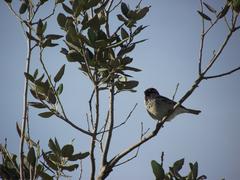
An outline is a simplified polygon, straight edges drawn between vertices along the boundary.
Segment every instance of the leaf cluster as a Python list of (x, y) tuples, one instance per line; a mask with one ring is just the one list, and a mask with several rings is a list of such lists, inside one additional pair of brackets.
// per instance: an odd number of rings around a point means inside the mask
[(181, 175), (180, 172), (184, 164), (184, 159), (179, 159), (181, 160), (177, 160), (170, 168), (169, 166), (169, 170), (167, 173), (163, 168), (163, 164), (161, 163), (160, 165), (157, 161), (153, 160), (151, 162), (152, 170), (156, 179), (157, 180), (203, 180), (208, 178), (204, 175), (198, 176), (198, 164), (197, 162), (193, 163), (189, 163), (190, 170), (188, 174), (189, 175)]
[[(85, 159), (90, 154), (87, 152), (81, 153), (74, 153), (74, 148), (72, 144), (66, 144), (61, 148), (56, 138), (55, 137), (54, 142), (51, 138), (48, 145), (51, 151), (45, 152), (41, 152), (39, 144), (34, 143), (32, 147), (30, 147), (26, 155), (24, 155), (24, 177), (29, 180), (30, 178), (35, 179), (42, 178), (40, 179), (52, 180), (56, 177), (65, 176), (64, 171), (68, 171), (69, 172), (73, 171), (79, 167), (76, 161)], [(14, 179), (20, 179), (19, 170), (19, 165), (16, 154), (13, 154), (8, 151), (6, 145), (4, 146), (0, 144), (0, 153), (2, 156), (2, 161), (0, 165), (0, 176), (3, 180)]]
[(48, 77), (45, 81), (44, 78), (44, 74), (42, 74), (39, 78), (38, 75), (38, 69), (36, 70), (35, 71), (33, 75), (29, 74), (30, 73), (25, 73), (25, 77), (29, 80), (30, 84), (30, 91), (33, 97), (39, 101), (36, 102), (29, 102), (29, 105), (36, 108), (42, 109), (46, 108), (50, 111), (40, 113), (39, 116), (46, 118), (50, 117), (54, 114), (56, 113), (56, 107), (58, 103), (57, 98), (63, 91), (63, 84), (61, 83), (57, 86), (58, 83), (62, 78), (64, 74), (65, 70), (65, 65), (63, 65), (56, 74), (53, 79), (53, 80), (55, 84), (50, 83)]
[[(143, 42), (144, 40), (134, 42), (134, 38), (146, 27), (141, 25), (137, 27), (136, 23), (146, 15), (150, 7), (143, 7), (145, 8), (136, 7), (136, 9), (131, 10), (125, 3), (121, 3), (121, 10), (122, 14), (118, 14), (117, 16), (121, 24), (112, 34), (109, 29), (109, 15), (110, 11), (107, 7), (109, 1), (91, 0), (84, 0), (82, 1), (74, 0), (67, 4), (63, 2), (62, 5), (65, 13), (59, 13), (57, 17), (58, 23), (62, 30), (64, 30), (66, 34), (65, 39), (66, 48), (62, 48), (61, 52), (64, 54), (69, 62), (76, 62), (80, 64), (79, 68), (94, 84), (103, 85), (107, 88), (111, 82), (115, 82), (115, 85), (118, 91), (128, 90), (132, 91), (138, 85), (138, 81), (129, 80), (127, 79), (133, 77), (127, 73), (130, 72), (137, 72), (141, 71), (140, 69), (130, 66), (133, 60), (128, 54), (133, 51), (137, 43)], [(119, 19), (120, 16), (124, 18)]]

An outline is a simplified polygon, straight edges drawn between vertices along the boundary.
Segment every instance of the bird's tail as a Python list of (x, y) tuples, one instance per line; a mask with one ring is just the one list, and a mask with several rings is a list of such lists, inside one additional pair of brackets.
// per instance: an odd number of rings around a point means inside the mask
[(200, 110), (188, 109), (186, 107), (187, 112), (193, 114), (198, 115), (201, 111)]

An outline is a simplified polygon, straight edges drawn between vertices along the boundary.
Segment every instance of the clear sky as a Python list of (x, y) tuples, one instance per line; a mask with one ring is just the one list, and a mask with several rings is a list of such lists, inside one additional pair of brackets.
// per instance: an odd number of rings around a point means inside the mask
[[(206, 174), (210, 180), (225, 178), (231, 180), (236, 180), (240, 177), (239, 164), (240, 158), (239, 154), (240, 150), (239, 132), (240, 122), (240, 71), (226, 77), (202, 82), (198, 88), (184, 104), (185, 106), (201, 110), (202, 112), (199, 116), (189, 115), (180, 115), (171, 122), (166, 124), (164, 128), (160, 131), (159, 135), (141, 147), (138, 157), (129, 163), (115, 169), (109, 178), (114, 180), (127, 179), (154, 179), (150, 163), (152, 159), (160, 161), (161, 152), (165, 151), (164, 164), (166, 168), (178, 159), (185, 158), (185, 167), (183, 172), (187, 171), (188, 162), (199, 162), (199, 174)], [(162, 95), (172, 98), (177, 83), (181, 83), (176, 98), (179, 99), (191, 86), (197, 76), (198, 65), (197, 61), (200, 41), (201, 20), (197, 12), (200, 7), (199, 1), (181, 0), (166, 0), (156, 1), (144, 0), (143, 4), (152, 6), (148, 15), (141, 23), (150, 26), (141, 34), (141, 38), (148, 38), (146, 42), (137, 46), (132, 55), (135, 67), (142, 68), (142, 72), (134, 73), (134, 78), (140, 82), (136, 93), (122, 93), (116, 97), (116, 122), (120, 123), (124, 120), (135, 103), (139, 103), (128, 124), (117, 130), (112, 137), (114, 141), (111, 146), (111, 154), (115, 154), (137, 141), (140, 136), (141, 122), (145, 123), (144, 128), (154, 129), (155, 123), (146, 112), (143, 102), (143, 91), (149, 87), (156, 87)], [(8, 146), (10, 151), (18, 153), (19, 140), (15, 127), (16, 120), (20, 123), (22, 111), (22, 98), (24, 77), (23, 73), (26, 53), (26, 43), (20, 25), (1, 0), (0, 7), (0, 19), (1, 25), (0, 32), (0, 52), (1, 56), (0, 67), (0, 80), (1, 84), (0, 93), (0, 112), (1, 116), (0, 133), (0, 143), (4, 143), (4, 138), (8, 138)], [(87, 103), (91, 93), (91, 85), (78, 69), (77, 65), (68, 63), (59, 51), (65, 44), (61, 43), (60, 45), (47, 51), (45, 55), (45, 61), (50, 72), (56, 73), (62, 64), (66, 63), (66, 71), (63, 79), (64, 91), (61, 98), (67, 113), (72, 121), (86, 128), (86, 113), (88, 109)], [(42, 147), (46, 149), (49, 138), (57, 137), (62, 144), (70, 143), (74, 139), (75, 148), (81, 151), (88, 151), (90, 140), (57, 118), (43, 119), (38, 116), (39, 110), (30, 109), (30, 126), (33, 139), (39, 139)], [(240, 65), (240, 55), (239, 51), (240, 39), (240, 34), (236, 33), (211, 72), (212, 74), (227, 71), (232, 68)], [(219, 45), (224, 39), (227, 29), (224, 23), (220, 23), (214, 31), (207, 36), (207, 44), (204, 55), (205, 65), (214, 49), (218, 49)], [(57, 25), (54, 17), (48, 24), (48, 32), (63, 34)], [(106, 111), (106, 94), (102, 94), (104, 107), (101, 107), (101, 119), (104, 119)], [(83, 179), (88, 179), (89, 165), (85, 159), (84, 166)], [(31, 73), (39, 66), (38, 57), (34, 55)], [(208, 1), (213, 6), (220, 9), (225, 1)], [(51, 6), (47, 6), (44, 12), (51, 11)], [(74, 173), (73, 179), (77, 179), (77, 173)], [(136, 1), (131, 1), (131, 7)], [(117, 25), (115, 19), (112, 24)]]

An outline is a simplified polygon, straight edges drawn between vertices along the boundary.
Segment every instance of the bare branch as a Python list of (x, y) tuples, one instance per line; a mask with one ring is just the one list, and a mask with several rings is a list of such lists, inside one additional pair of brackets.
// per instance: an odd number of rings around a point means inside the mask
[[(202, 26), (201, 39), (200, 44), (199, 57), (199, 61), (198, 66), (199, 76), (202, 72), (202, 62), (203, 48), (204, 44), (205, 32), (205, 26), (204, 19), (202, 16)], [(203, 4), (202, 0), (200, 0), (201, 10), (202, 14), (203, 12)]]
[(177, 83), (174, 94), (173, 95), (172, 99), (174, 102), (175, 98), (175, 97), (179, 87), (179, 83)]
[[(98, 129), (99, 119), (99, 92), (98, 85), (95, 85), (94, 91), (93, 91), (92, 95), (93, 95), (95, 91), (95, 96), (96, 102), (95, 109), (96, 113), (95, 118), (95, 123), (93, 127), (93, 133), (91, 143), (90, 153), (91, 167), (92, 168), (91, 171), (91, 178), (89, 179), (94, 180), (95, 180), (96, 165), (95, 158), (95, 154), (94, 149), (95, 151), (96, 138)], [(97, 72), (96, 74), (96, 82), (97, 80)], [(91, 103), (90, 104), (91, 106)]]
[(101, 166), (104, 167), (107, 163), (107, 158), (108, 154), (111, 141), (112, 137), (112, 135), (114, 124), (114, 80), (111, 81), (111, 86), (109, 94), (109, 117), (108, 121), (109, 125), (109, 129), (106, 142), (105, 145), (103, 153)]
[(216, 61), (220, 55), (227, 44), (232, 35), (234, 31), (233, 30), (236, 24), (237, 20), (237, 16), (235, 16), (232, 26), (231, 30), (232, 28), (231, 32), (230, 30), (227, 36), (223, 42), (223, 43), (216, 54), (214, 54), (214, 55), (210, 61), (208, 65), (202, 74), (204, 76)]
[(140, 145), (137, 149), (135, 154), (130, 158), (122, 162), (115, 165), (114, 167), (120, 166), (128, 162), (129, 162), (137, 157), (139, 152), (140, 147)]
[(164, 152), (162, 152), (161, 155), (161, 166), (163, 166), (164, 158)]
[(80, 161), (80, 171), (79, 180), (83, 179), (82, 178), (83, 170), (83, 164), (81, 159)]
[[(24, 142), (25, 136), (26, 126), (28, 119), (28, 85), (29, 83), (27, 78), (25, 76), (24, 81), (24, 86), (23, 103), (23, 108), (22, 123), (21, 127), (22, 131), (21, 130), (20, 147), (20, 179), (24, 179), (24, 169), (23, 171), (24, 165)], [(30, 65), (32, 53), (31, 49), (32, 43), (32, 41), (31, 40), (27, 38), (27, 56), (25, 64), (25, 72), (28, 73), (29, 73), (30, 69)], [(27, 27), (28, 31), (28, 32), (31, 36), (32, 31), (31, 28)], [(31, 17), (30, 12), (28, 15), (29, 20)], [(22, 22), (21, 18), (20, 21)], [(11, 7), (10, 4), (9, 7)]]
[[(49, 15), (42, 19), (43, 22), (47, 20), (52, 16), (56, 13), (55, 12), (57, 4), (54, 4), (53, 10), (52, 11)], [(36, 14), (36, 13), (41, 5), (37, 6), (37, 7), (34, 14)], [(38, 24), (38, 22), (34, 22), (34, 23), (31, 24), (33, 25)], [(33, 15), (33, 17), (32, 20), (34, 17)]]
[(89, 103), (90, 117), (92, 128), (94, 128), (93, 118), (92, 107), (92, 101), (95, 91), (95, 89), (94, 89), (88, 102)]
[(207, 79), (205, 80), (210, 79), (217, 78), (229, 75), (239, 70), (240, 70), (240, 67), (238, 67), (234, 69), (225, 73), (220, 74), (211, 76), (204, 76), (204, 79)]

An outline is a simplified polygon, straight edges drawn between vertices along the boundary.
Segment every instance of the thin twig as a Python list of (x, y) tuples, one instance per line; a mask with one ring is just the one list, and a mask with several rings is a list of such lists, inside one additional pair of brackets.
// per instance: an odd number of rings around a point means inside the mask
[[(201, 36), (200, 47), (199, 56), (198, 71), (199, 75), (201, 75), (202, 71), (202, 60), (203, 50), (205, 35), (205, 26), (204, 19), (202, 16), (202, 29)], [(204, 1), (200, 0), (201, 11), (203, 14), (203, 2)]]
[(92, 93), (88, 102), (89, 104), (90, 115), (90, 119), (92, 127), (93, 129), (94, 127), (93, 118), (92, 105), (92, 100), (95, 92), (95, 88)]
[(177, 83), (174, 93), (172, 99), (174, 102), (175, 98), (175, 97), (179, 87), (179, 83)]
[(100, 132), (102, 128), (103, 130), (103, 134), (102, 132), (101, 137), (99, 141), (100, 143), (100, 148), (103, 153), (103, 143), (104, 135), (105, 135), (108, 122), (109, 116), (109, 110), (107, 113), (106, 119), (104, 125), (100, 130)]
[(164, 158), (164, 152), (162, 152), (161, 155), (161, 166), (163, 166)]
[(229, 75), (239, 70), (240, 70), (240, 67), (238, 67), (234, 69), (225, 73), (220, 74), (216, 75), (208, 76), (204, 76), (204, 79), (207, 79), (205, 80), (210, 79), (217, 78)]
[[(55, 14), (55, 12), (57, 4), (54, 4), (54, 7), (52, 11), (49, 15), (42, 19), (42, 22), (46, 21), (48, 19)], [(38, 22), (33, 22), (32, 25), (38, 24)], [(38, 8), (41, 6), (36, 7)]]
[[(129, 113), (125, 120), (121, 123), (113, 127), (113, 129), (116, 129), (122, 126), (127, 123), (131, 116), (138, 104), (137, 102)], [(102, 129), (101, 127), (100, 132), (97, 133), (99, 134), (103, 134), (101, 133), (109, 132), (109, 128), (108, 130), (103, 129), (105, 130), (101, 131), (103, 128)]]
[(80, 161), (80, 171), (79, 180), (83, 179), (82, 178), (83, 170), (83, 164), (81, 159)]

